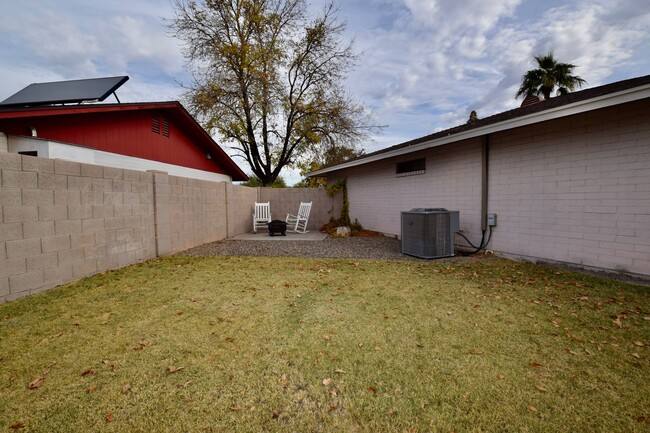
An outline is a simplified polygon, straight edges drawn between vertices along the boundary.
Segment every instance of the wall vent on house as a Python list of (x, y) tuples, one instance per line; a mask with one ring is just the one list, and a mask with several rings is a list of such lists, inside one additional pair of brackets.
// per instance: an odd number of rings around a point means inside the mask
[(158, 115), (154, 114), (153, 116), (152, 114), (152, 126), (151, 128), (152, 132), (156, 134), (160, 134), (160, 118)]
[(413, 160), (398, 162), (396, 165), (396, 177), (402, 177), (409, 176), (418, 175), (426, 173), (426, 158), (420, 158)]
[(401, 245), (402, 253), (416, 257), (428, 259), (455, 256), (454, 242), (454, 234), (459, 231), (459, 211), (449, 211), (443, 208), (414, 208), (401, 213)]
[(168, 138), (170, 136), (169, 123), (167, 118), (166, 117), (162, 117), (162, 134), (163, 136)]

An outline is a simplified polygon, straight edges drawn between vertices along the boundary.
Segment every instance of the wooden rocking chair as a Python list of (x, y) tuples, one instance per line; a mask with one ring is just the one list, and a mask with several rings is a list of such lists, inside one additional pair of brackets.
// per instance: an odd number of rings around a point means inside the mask
[(312, 204), (312, 202), (305, 203), (301, 201), (297, 215), (287, 214), (285, 221), (291, 231), (299, 233), (308, 233), (307, 226), (309, 217)]
[(256, 201), (253, 217), (253, 232), (256, 233), (258, 228), (262, 228), (266, 229), (268, 223), (272, 221), (270, 210), (270, 202), (264, 203), (257, 203)]

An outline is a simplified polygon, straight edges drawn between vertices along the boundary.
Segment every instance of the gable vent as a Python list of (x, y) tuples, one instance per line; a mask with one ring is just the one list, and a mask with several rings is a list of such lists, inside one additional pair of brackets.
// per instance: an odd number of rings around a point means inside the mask
[(163, 117), (162, 120), (162, 134), (164, 137), (168, 137), (170, 136), (169, 123), (167, 118)]
[(169, 120), (165, 117), (157, 114), (153, 114), (151, 118), (152, 122), (152, 128), (151, 126), (152, 133), (156, 134), (160, 134), (168, 138), (170, 135)]
[(157, 115), (152, 115), (152, 125), (151, 129), (153, 133), (158, 134), (160, 134), (160, 117)]

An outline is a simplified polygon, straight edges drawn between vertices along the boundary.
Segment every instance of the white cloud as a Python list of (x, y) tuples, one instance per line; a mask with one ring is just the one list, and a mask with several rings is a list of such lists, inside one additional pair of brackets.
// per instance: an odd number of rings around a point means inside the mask
[[(644, 40), (647, 47), (649, 22), (648, 8), (634, 7), (629, 0), (615, 3), (606, 0), (565, 4), (532, 15), (526, 19), (516, 17), (526, 5), (516, 1), (501, 2), (481, 1), (460, 2), (449, 0), (404, 0), (402, 4), (408, 13), (401, 13), (388, 31), (385, 27), (372, 29), (367, 40), (372, 40), (372, 47), (366, 47), (368, 54), (364, 57), (365, 71), (355, 73), (351, 77), (370, 98), (382, 123), (391, 124), (389, 131), (412, 129), (411, 138), (463, 123), (473, 108), (483, 117), (517, 107), (520, 103), (514, 97), (523, 73), (533, 66), (533, 56), (553, 49), (558, 59), (580, 65), (575, 71), (593, 85), (599, 85), (616, 70), (633, 60), (636, 47)], [(429, 110), (419, 115), (413, 111), (428, 104)]]
[(107, 59), (109, 64), (121, 69), (126, 70), (131, 62), (135, 62), (145, 60), (157, 65), (165, 72), (169, 74), (177, 73), (183, 66), (183, 59), (178, 41), (169, 37), (165, 33), (160, 31), (161, 22), (147, 23), (141, 18), (137, 18), (130, 16), (119, 15), (108, 19), (107, 31), (103, 33), (103, 41), (108, 45), (112, 45), (115, 49), (110, 51), (106, 50)]
[(22, 61), (38, 64), (46, 64), (54, 71), (63, 75), (95, 75), (96, 67), (92, 59), (99, 51), (95, 36), (91, 33), (86, 32), (71, 19), (53, 10), (45, 8), (36, 8), (32, 10), (18, 10), (14, 18), (5, 22), (6, 26), (3, 32), (10, 35), (14, 46), (19, 47), (21, 51), (15, 51), (15, 56), (20, 56)]

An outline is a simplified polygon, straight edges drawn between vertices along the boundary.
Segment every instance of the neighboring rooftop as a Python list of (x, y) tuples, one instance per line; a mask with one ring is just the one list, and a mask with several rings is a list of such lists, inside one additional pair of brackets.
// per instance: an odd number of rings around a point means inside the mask
[(199, 125), (195, 118), (177, 101), (168, 101), (166, 102), (150, 102), (128, 103), (65, 105), (46, 105), (29, 107), (15, 106), (0, 106), (0, 126), (16, 119), (57, 117), (62, 119), (72, 116), (101, 113), (151, 111), (165, 112), (169, 119), (177, 122), (183, 129), (185, 134), (198, 146), (202, 146), (206, 152), (211, 154), (210, 159), (217, 159), (234, 181), (245, 181), (249, 178), (215, 141), (205, 129)]

